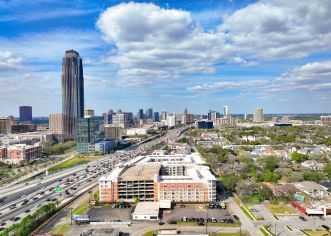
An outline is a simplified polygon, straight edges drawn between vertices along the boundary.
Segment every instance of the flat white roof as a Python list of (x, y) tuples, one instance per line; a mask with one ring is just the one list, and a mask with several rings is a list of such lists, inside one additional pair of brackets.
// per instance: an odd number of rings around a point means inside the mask
[(136, 207), (133, 213), (131, 214), (136, 215), (154, 215), (158, 216), (159, 212), (160, 205), (159, 202), (139, 202)]

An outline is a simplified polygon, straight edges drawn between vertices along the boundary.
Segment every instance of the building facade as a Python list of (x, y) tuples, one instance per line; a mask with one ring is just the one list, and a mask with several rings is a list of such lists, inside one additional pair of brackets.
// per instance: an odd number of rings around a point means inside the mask
[(264, 116), (263, 109), (261, 108), (256, 108), (254, 111), (253, 118), (253, 122), (258, 123), (264, 122)]
[(19, 109), (20, 118), (20, 122), (25, 123), (31, 123), (32, 121), (32, 107), (30, 106), (20, 106)]
[(112, 124), (108, 125), (106, 125), (104, 126), (105, 138), (112, 139), (116, 139), (114, 140), (118, 141), (122, 140), (122, 128), (120, 126)]
[(0, 117), (0, 134), (6, 134), (11, 133), (11, 127), (10, 120), (8, 118), (4, 117)]
[(78, 117), (76, 126), (77, 128), (76, 135), (77, 135), (76, 139), (77, 143), (77, 152), (89, 152), (89, 145), (92, 145), (96, 143), (97, 139), (99, 126), (98, 125), (98, 121), (96, 117), (89, 117), (87, 118), (79, 118)]
[(124, 164), (116, 166), (108, 176), (104, 176), (99, 179), (100, 201), (105, 202), (127, 201), (132, 202), (138, 199), (145, 201), (156, 201), (169, 200), (175, 202), (209, 202), (216, 201), (216, 184), (217, 180), (211, 172), (209, 168), (197, 153), (185, 154), (165, 155), (161, 153), (154, 153), (153, 155), (138, 157)]
[(79, 55), (79, 53), (73, 50), (69, 50), (65, 52), (65, 57), (63, 58), (62, 69), (62, 103), (63, 125), (63, 133), (66, 139), (74, 139), (76, 136), (76, 124), (77, 118), (84, 117), (84, 84), (83, 71), (82, 60)]
[(63, 115), (60, 113), (56, 113), (58, 114), (50, 114), (49, 117), (49, 131), (56, 134), (62, 134), (63, 130)]

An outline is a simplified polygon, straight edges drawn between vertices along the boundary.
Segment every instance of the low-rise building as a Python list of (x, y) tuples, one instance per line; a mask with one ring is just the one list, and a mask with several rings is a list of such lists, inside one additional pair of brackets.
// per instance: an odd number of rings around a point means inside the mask
[(1, 161), (8, 163), (15, 164), (19, 164), (23, 161), (27, 161), (42, 157), (41, 156), (41, 146), (38, 144), (33, 145), (19, 144), (14, 144), (16, 145), (12, 145), (7, 148), (7, 158), (5, 159), (1, 159)]
[(314, 198), (324, 198), (324, 197), (329, 195), (328, 189), (325, 187), (317, 183), (310, 181), (301, 181), (303, 182), (299, 182), (295, 183), (295, 187), (301, 191), (302, 192)]
[(116, 166), (110, 174), (99, 178), (100, 202), (108, 202), (127, 201), (132, 202), (138, 199), (145, 201), (149, 201), (170, 200), (176, 202), (205, 202), (216, 201), (216, 184), (217, 180), (211, 172), (209, 167), (201, 158), (198, 153), (187, 154), (165, 155), (160, 152), (147, 156), (140, 156), (124, 164)]

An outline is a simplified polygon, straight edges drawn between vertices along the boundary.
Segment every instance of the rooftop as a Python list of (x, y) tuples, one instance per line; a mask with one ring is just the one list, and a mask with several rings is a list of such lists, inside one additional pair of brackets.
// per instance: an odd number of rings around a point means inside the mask
[(123, 181), (130, 181), (149, 180), (154, 180), (154, 176), (159, 174), (161, 166), (160, 164), (154, 164), (152, 165), (137, 165), (130, 167), (120, 175), (120, 180)]
[(139, 202), (136, 207), (133, 213), (133, 215), (158, 215), (159, 213), (159, 209), (160, 205), (159, 202)]

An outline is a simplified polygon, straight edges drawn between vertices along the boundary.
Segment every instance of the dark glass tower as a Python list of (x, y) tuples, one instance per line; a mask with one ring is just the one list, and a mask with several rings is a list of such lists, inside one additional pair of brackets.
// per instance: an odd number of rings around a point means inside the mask
[(19, 109), (20, 118), (20, 122), (25, 123), (31, 123), (32, 121), (32, 107), (30, 106), (20, 106)]
[(69, 50), (65, 52), (65, 57), (63, 58), (62, 69), (62, 102), (63, 124), (63, 133), (65, 139), (76, 139), (76, 126), (77, 118), (84, 117), (84, 84), (83, 71), (82, 60), (79, 55), (79, 53), (73, 50)]

